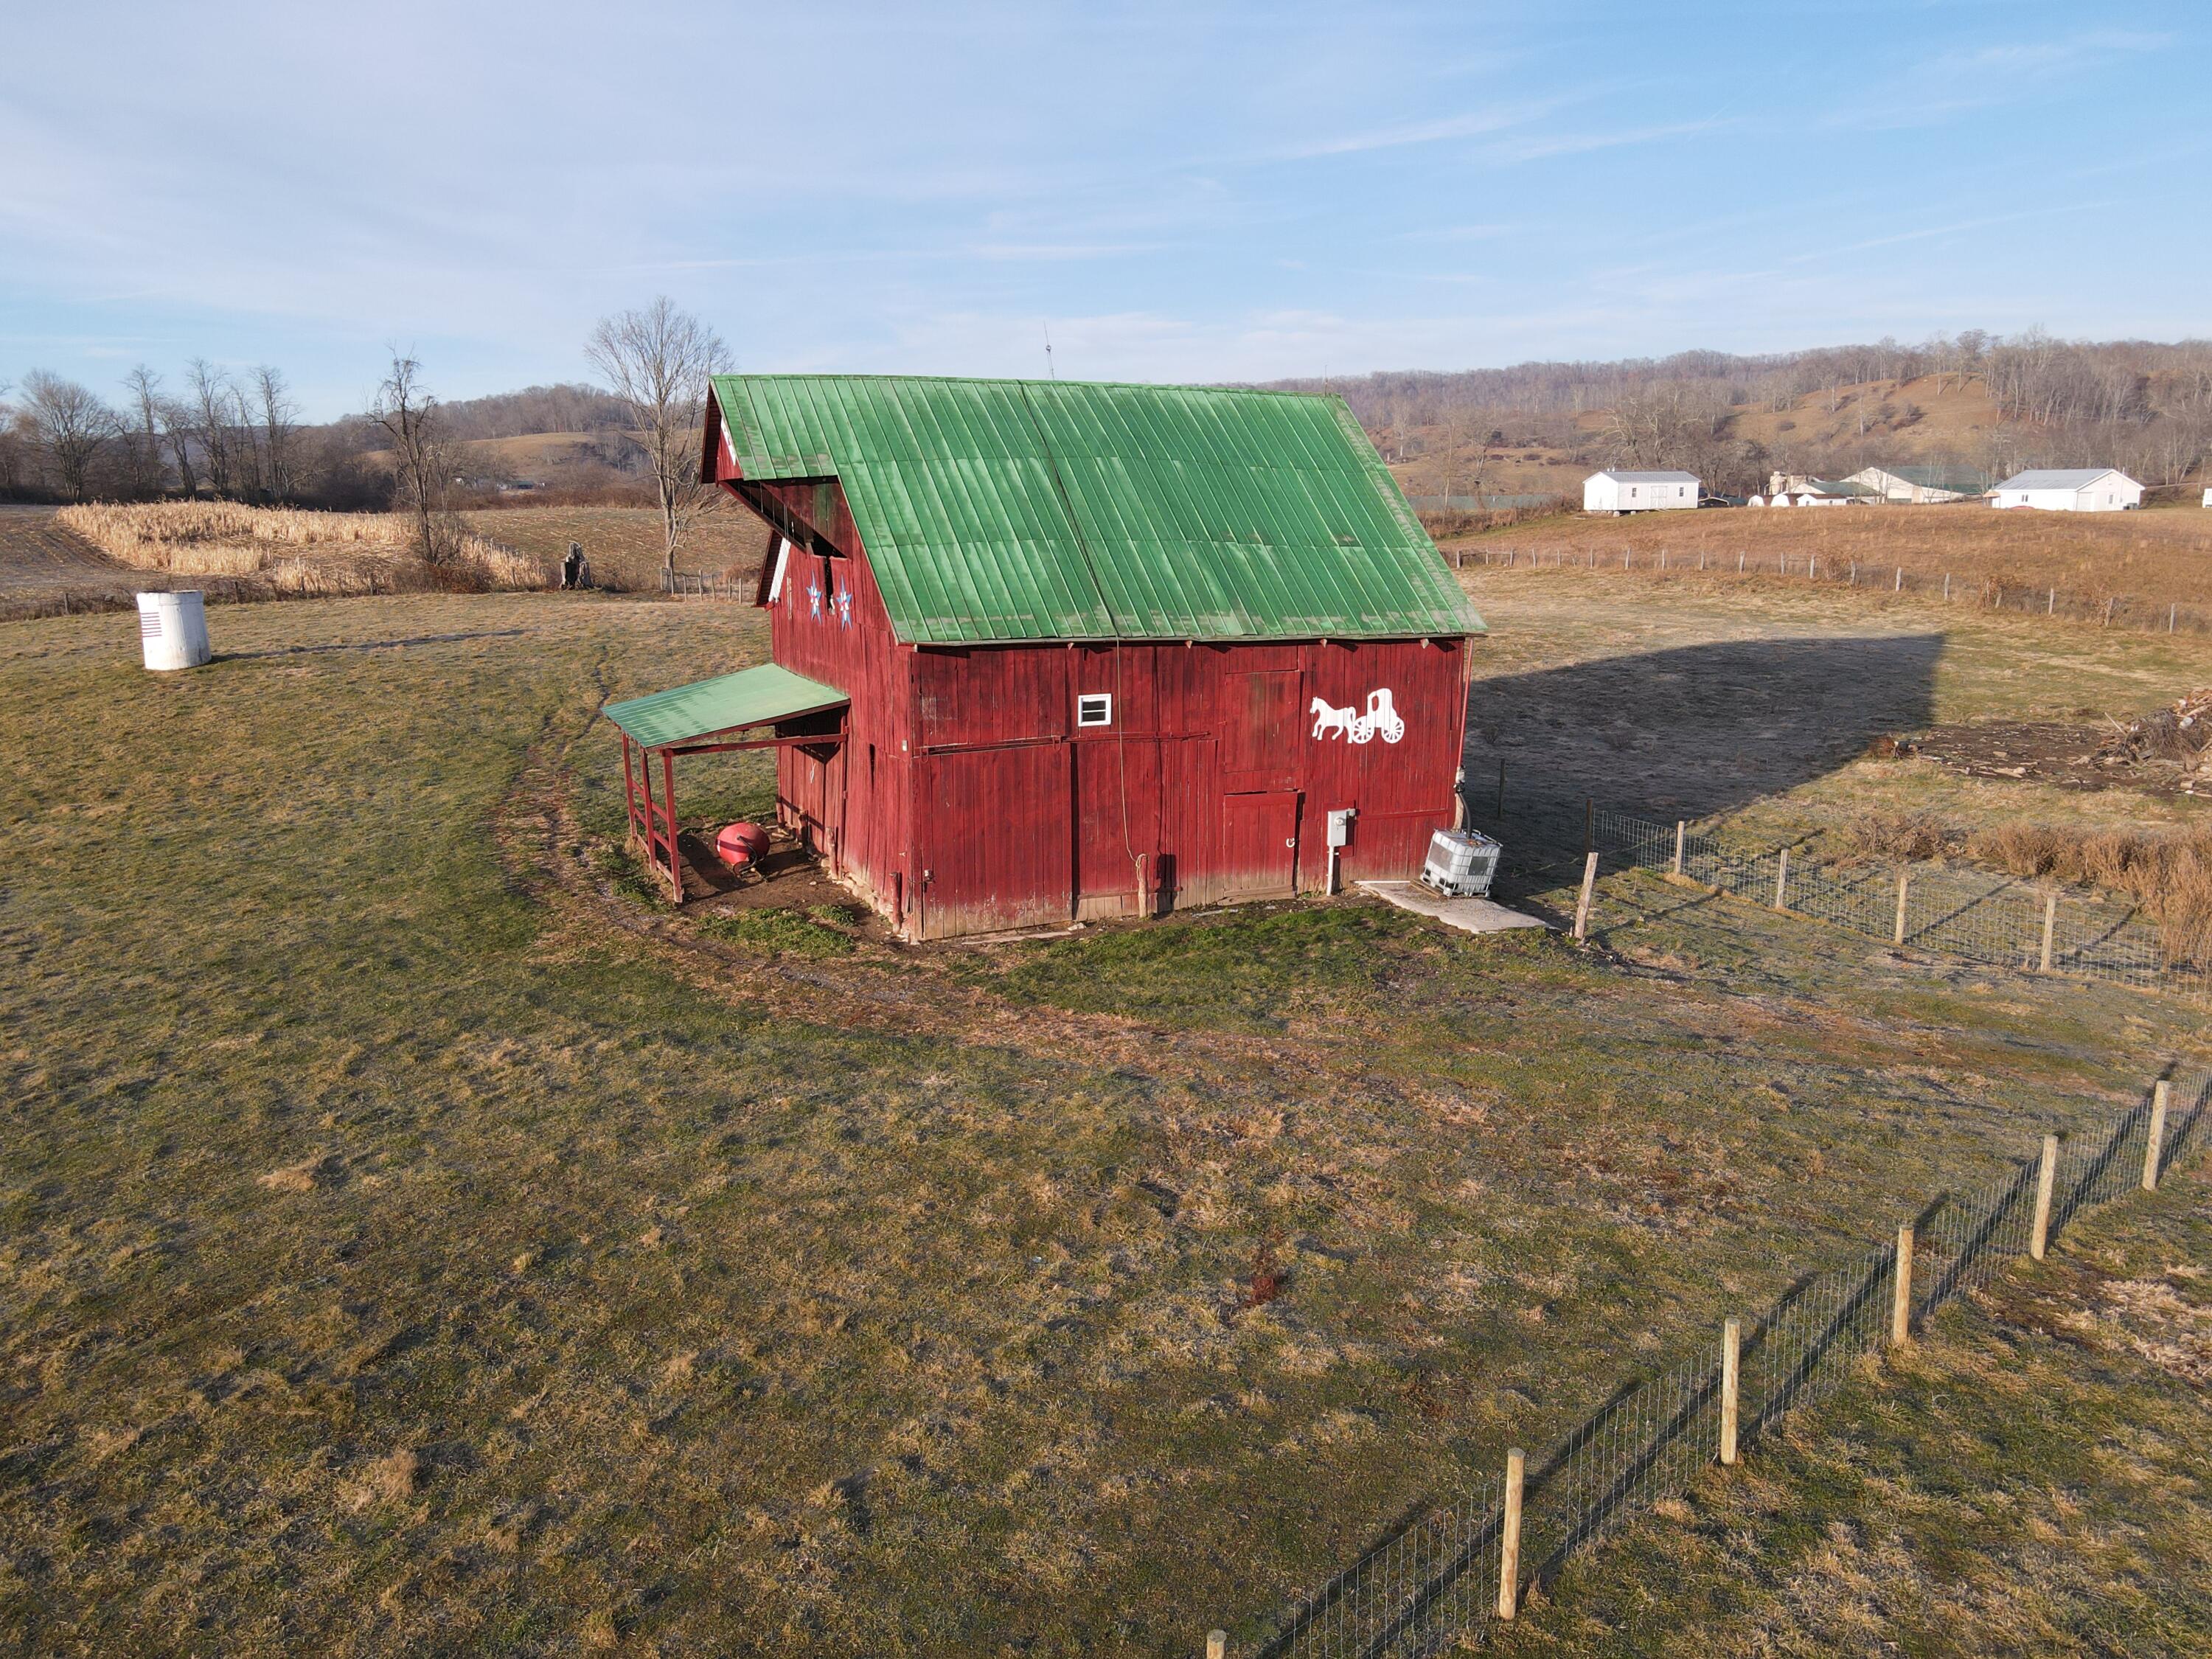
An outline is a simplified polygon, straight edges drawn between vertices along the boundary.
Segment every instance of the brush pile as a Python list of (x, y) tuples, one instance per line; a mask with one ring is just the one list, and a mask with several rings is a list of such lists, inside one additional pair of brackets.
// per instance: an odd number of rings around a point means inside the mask
[(2124, 725), (2114, 722), (2115, 734), (2097, 750), (2095, 764), (2106, 768), (2172, 769), (2184, 792), (2193, 793), (2200, 782), (2212, 786), (2212, 769), (2208, 769), (2208, 759), (2212, 759), (2212, 689), (2196, 689), (2170, 705)]

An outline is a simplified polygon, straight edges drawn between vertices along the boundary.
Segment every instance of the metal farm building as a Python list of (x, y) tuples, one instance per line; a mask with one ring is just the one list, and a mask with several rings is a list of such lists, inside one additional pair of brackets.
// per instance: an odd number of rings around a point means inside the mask
[(690, 750), (775, 744), (779, 814), (907, 938), (932, 939), (1323, 890), (1328, 877), (1328, 815), (1354, 813), (1340, 855), (1344, 880), (1416, 875), (1433, 831), (1455, 823), (1470, 641), (1484, 627), (1341, 399), (1279, 393), (1114, 385), (842, 376), (726, 376), (714, 381), (703, 470), (781, 532), (757, 598), (770, 612), (773, 665), (611, 708), (645, 781), (631, 784), (633, 828), (681, 892), (672, 807), (673, 756)]

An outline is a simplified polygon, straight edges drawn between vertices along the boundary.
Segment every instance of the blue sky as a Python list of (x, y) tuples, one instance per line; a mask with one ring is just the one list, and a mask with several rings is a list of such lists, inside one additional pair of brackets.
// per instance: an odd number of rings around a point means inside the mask
[(362, 405), (390, 342), (412, 348), (449, 398), (585, 375), (581, 342), (596, 316), (664, 292), (713, 321), (747, 369), (1042, 374), (1048, 326), (1063, 377), (1203, 380), (1720, 349), (1757, 351), (1972, 326), (2166, 338), (2209, 332), (2212, 8), (2198, 3), (1612, 3), (1213, 6), (471, 5), (26, 4), (8, 18), (0, 76), (0, 380), (43, 366), (107, 390), (138, 360), (173, 374), (190, 357), (285, 368), (313, 418)]

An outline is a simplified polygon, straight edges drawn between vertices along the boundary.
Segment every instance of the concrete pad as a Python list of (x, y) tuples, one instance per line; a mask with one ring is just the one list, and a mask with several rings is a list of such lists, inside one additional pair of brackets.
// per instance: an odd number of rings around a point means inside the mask
[(1446, 897), (1413, 881), (1362, 881), (1358, 887), (1402, 909), (1428, 916), (1462, 931), (1477, 934), (1547, 926), (1540, 919), (1516, 912), (1486, 898)]

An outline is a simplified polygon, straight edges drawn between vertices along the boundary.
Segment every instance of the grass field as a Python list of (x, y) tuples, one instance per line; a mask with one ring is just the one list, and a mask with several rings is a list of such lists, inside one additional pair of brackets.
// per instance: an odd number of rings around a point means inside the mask
[(1864, 581), (1880, 586), (1900, 567), (1911, 580), (1952, 575), (1960, 591), (1999, 586), (2019, 592), (2053, 587), (2096, 601), (2123, 595), (2150, 606), (2212, 607), (2212, 514), (2197, 509), (2081, 515), (1954, 506), (1812, 509), (1722, 509), (1613, 517), (1572, 514), (1513, 526), (1449, 545), (1498, 545), (1619, 561), (1623, 549), (1655, 560), (1663, 547), (1672, 562), (1694, 564), (1701, 550), (1711, 563), (1733, 569), (1740, 552), (1772, 570), (1776, 557), (1786, 554), (1801, 577), (1808, 555), (1838, 577), (1856, 563)]
[[(557, 564), (572, 540), (581, 543), (592, 568), (594, 580), (628, 592), (658, 592), (662, 559), (661, 531), (658, 509), (648, 507), (516, 507), (472, 513), (470, 523), (481, 532)], [(693, 527), (678, 557), (680, 569), (711, 574), (740, 574), (757, 569), (768, 535), (765, 527), (749, 513), (726, 505), (708, 514)]]
[[(219, 618), (216, 665), (177, 679), (141, 673), (127, 618), (77, 617), (1, 626), (0, 941), (0, 1631), (29, 1650), (563, 1650), (1055, 1654), (1187, 1652), (1217, 1622), (1243, 1640), (1421, 1500), (1556, 1432), (1623, 1380), (1955, 1185), (1995, 1170), (2046, 1127), (2101, 1116), (2169, 1053), (2207, 1053), (2196, 1012), (2151, 997), (1900, 962), (1748, 907), (1644, 920), (1632, 878), (1607, 885), (1608, 951), (1581, 955), (1552, 936), (1465, 940), (1366, 902), (1268, 906), (1010, 946), (922, 951), (671, 917), (639, 900), (620, 850), (617, 752), (599, 702), (758, 660), (763, 635), (749, 608), (521, 594), (240, 605)], [(1670, 622), (1637, 583), (1503, 575), (1480, 585), (1493, 702), (1527, 707), (1625, 659), (1721, 722), (1744, 638), (1828, 642), (1831, 681), (1850, 682), (1867, 623), (1832, 600), (1714, 593)], [(1963, 618), (1921, 656), (1927, 706), (1948, 714), (2032, 708), (2080, 678), (2146, 703), (2207, 672), (2204, 647), (2084, 639), (2068, 661), (2029, 659), (2008, 623)], [(1831, 1521), (1880, 1540), (1894, 1486), (1827, 1475), (1819, 1439), (1757, 1490), (1821, 1518), (1757, 1530), (1760, 1587), (1820, 1571)], [(1675, 749), (1678, 790), (1820, 797), (1844, 757), (1814, 727), (1743, 744), (1771, 773)], [(1969, 1473), (1992, 1407), (1940, 1369), (1990, 1363), (1931, 1348), (1907, 1431)], [(1674, 1606), (1664, 1575), (1609, 1555), (1533, 1623), (1601, 1649), (1612, 1596)], [(2199, 1559), (2205, 1498), (2168, 1484), (2135, 1518), (2145, 1549)], [(1739, 1631), (1719, 1553), (1699, 1531), (1683, 1634)], [(2107, 1385), (2106, 1437), (2172, 1433), (2170, 1398)], [(1983, 1535), (1965, 1498), (1914, 1511), (1922, 1551)], [(697, 775), (696, 811), (759, 800), (757, 764)], [(1656, 704), (1610, 754), (1663, 759)], [(2123, 1607), (2115, 1640), (2168, 1629)], [(1560, 718), (1561, 766), (1588, 746)]]

